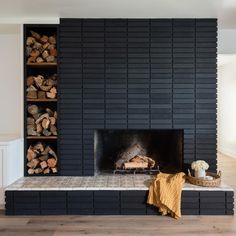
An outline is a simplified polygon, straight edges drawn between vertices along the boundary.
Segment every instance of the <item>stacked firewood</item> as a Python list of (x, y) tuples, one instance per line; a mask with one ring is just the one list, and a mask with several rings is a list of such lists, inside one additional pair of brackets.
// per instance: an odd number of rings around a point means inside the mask
[(147, 156), (147, 151), (141, 144), (137, 143), (135, 143), (119, 153), (117, 161), (115, 163), (115, 168), (118, 169), (151, 169), (155, 167), (155, 160)]
[(57, 94), (57, 76), (55, 73), (54, 75), (46, 77), (42, 76), (43, 75), (33, 76), (28, 76), (26, 80), (27, 87), (26, 92), (27, 90), (27, 95), (26, 95), (28, 99), (46, 99), (44, 98), (52, 99), (56, 98)]
[(150, 169), (154, 168), (155, 165), (155, 161), (149, 157), (140, 155), (138, 155), (136, 156), (130, 160), (124, 163), (123, 166), (124, 169)]
[(32, 31), (29, 32), (31, 32), (31, 36), (27, 37), (26, 42), (26, 49), (27, 63), (44, 63), (42, 62), (52, 63), (56, 62), (57, 53), (56, 44), (56, 37), (55, 35), (51, 36), (43, 35), (42, 36), (36, 32)]
[(51, 147), (47, 145), (47, 146), (41, 142), (39, 142), (34, 145), (30, 145), (27, 151), (27, 160), (28, 174), (32, 175), (33, 174), (43, 174), (56, 173), (58, 172), (57, 167), (57, 160), (58, 160), (57, 156), (55, 152)]
[(29, 105), (28, 108), (28, 112), (30, 116), (27, 117), (27, 134), (30, 136), (56, 136), (57, 134), (57, 129), (56, 125), (57, 119), (57, 112), (53, 111), (49, 108), (44, 109), (44, 108), (39, 107), (36, 105)]

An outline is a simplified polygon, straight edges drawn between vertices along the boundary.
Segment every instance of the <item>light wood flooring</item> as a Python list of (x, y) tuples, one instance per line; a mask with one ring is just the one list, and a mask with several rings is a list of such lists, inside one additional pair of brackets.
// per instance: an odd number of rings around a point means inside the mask
[[(187, 235), (191, 236), (196, 235), (224, 235), (236, 235), (236, 216), (184, 216), (179, 220), (175, 220), (169, 217), (159, 216), (39, 216), (29, 216), (25, 217), (21, 216), (4, 216), (3, 211), (0, 215), (0, 235), (12, 235), (16, 236), (27, 235), (59, 236), (82, 235), (116, 235), (170, 235)], [(232, 186), (236, 191), (236, 159), (220, 154), (218, 156), (218, 167), (222, 172), (223, 181)]]

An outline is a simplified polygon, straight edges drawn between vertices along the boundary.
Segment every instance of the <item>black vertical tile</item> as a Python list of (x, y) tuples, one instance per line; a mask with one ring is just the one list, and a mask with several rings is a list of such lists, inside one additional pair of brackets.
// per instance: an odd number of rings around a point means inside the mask
[[(62, 19), (60, 26), (60, 41), (62, 52), (60, 57), (61, 97), (60, 101), (61, 111), (61, 129), (60, 150), (62, 158), (62, 175), (70, 174), (74, 175), (93, 175), (94, 171), (93, 164), (93, 135), (95, 129), (170, 129), (174, 128), (184, 129), (184, 154), (185, 162), (190, 163), (196, 159), (204, 159), (209, 163), (211, 171), (216, 169), (216, 73), (217, 21), (213, 19), (86, 19), (76, 19), (72, 20)], [(74, 51), (69, 50), (73, 45)]]

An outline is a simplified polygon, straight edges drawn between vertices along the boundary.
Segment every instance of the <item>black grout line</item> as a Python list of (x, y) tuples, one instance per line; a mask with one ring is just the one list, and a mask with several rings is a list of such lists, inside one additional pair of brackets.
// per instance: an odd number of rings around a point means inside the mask
[(174, 101), (174, 72), (173, 74), (174, 66), (173, 51), (173, 41), (174, 37), (173, 30), (173, 18), (171, 21), (171, 36), (172, 34), (171, 43), (171, 52), (172, 54), (171, 59), (172, 73), (171, 71), (172, 75), (172, 102), (171, 107), (172, 105), (171, 109), (172, 119), (172, 129), (174, 129), (174, 113), (173, 109), (174, 111), (174, 107), (173, 103), (174, 105), (173, 99)]
[(194, 160), (198, 159), (197, 158), (196, 149), (196, 125), (197, 121), (196, 116), (196, 20), (195, 18), (194, 25)]
[(129, 62), (128, 49), (129, 51), (128, 38), (129, 38), (128, 31), (128, 19), (126, 19), (126, 53), (127, 53), (126, 57), (128, 58), (126, 58), (127, 62), (126, 60), (127, 65), (125, 66), (127, 66), (127, 70), (126, 73), (127, 71), (126, 90), (126, 95), (127, 100), (126, 102), (127, 106), (126, 110), (127, 108), (126, 115), (126, 127), (128, 130), (129, 126), (129, 106), (128, 108), (129, 102), (129, 81), (128, 77), (129, 73), (128, 75)]
[(151, 104), (152, 106), (151, 102), (152, 104), (151, 99), (152, 99), (151, 96), (152, 81), (151, 83), (152, 74), (151, 72), (152, 72), (151, 62), (152, 64), (151, 57), (151, 21), (149, 18), (149, 128), (150, 130), (152, 126), (151, 123), (152, 122), (151, 115)]
[(81, 29), (81, 34), (80, 32), (81, 40), (81, 72), (81, 104), (81, 145), (82, 145), (81, 150), (82, 158), (81, 160), (82, 164), (81, 173), (84, 177), (85, 172), (84, 174), (84, 127), (83, 123), (84, 119), (83, 113), (84, 108), (83, 103), (83, 96), (84, 88), (83, 83), (84, 85), (83, 67), (83, 63), (84, 59), (83, 54), (84, 51), (83, 50), (83, 19), (81, 19), (81, 25), (80, 23)]

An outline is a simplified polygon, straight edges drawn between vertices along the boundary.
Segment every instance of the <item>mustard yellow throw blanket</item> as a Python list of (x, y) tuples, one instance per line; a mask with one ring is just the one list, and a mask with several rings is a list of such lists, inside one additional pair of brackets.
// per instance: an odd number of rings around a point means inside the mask
[(159, 208), (159, 212), (161, 212), (163, 216), (169, 213), (170, 213), (173, 218), (177, 219), (182, 216), (181, 215), (181, 198), (182, 188), (185, 181), (185, 173), (181, 172), (176, 174), (171, 174), (159, 173), (156, 177), (152, 183), (149, 188), (149, 193), (147, 201), (147, 203), (155, 206)]

